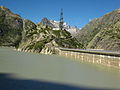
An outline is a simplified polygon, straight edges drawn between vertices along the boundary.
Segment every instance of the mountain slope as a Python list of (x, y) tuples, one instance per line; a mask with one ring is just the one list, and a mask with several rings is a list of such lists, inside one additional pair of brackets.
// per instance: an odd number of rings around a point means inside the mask
[(8, 9), (2, 6), (0, 6), (0, 46), (17, 46), (22, 38), (22, 33), (21, 33), (23, 29), (23, 23), (22, 18), (18, 15), (13, 13)]
[(79, 41), (80, 43), (85, 44), (83, 45), (87, 48), (94, 49), (100, 49), (109, 50), (116, 51), (120, 51), (120, 9), (116, 9), (118, 10), (115, 10), (105, 15), (100, 18), (92, 20), (92, 21), (83, 28), (82, 29), (77, 35), (76, 37)]
[(56, 53), (55, 47), (73, 48), (83, 48), (83, 46), (79, 43), (78, 42), (75, 38), (73, 38), (69, 32), (65, 30), (53, 30), (49, 27), (45, 28), (42, 27), (40, 28), (41, 25), (37, 25), (39, 28), (34, 29), (31, 31), (27, 33), (25, 34), (27, 35), (25, 35), (27, 39), (22, 41), (19, 47), (19, 50), (23, 51), (32, 52), (43, 53), (48, 54), (52, 54)]
[[(100, 23), (99, 19), (95, 19), (93, 20), (84, 27), (77, 33), (75, 37), (77, 38), (79, 42), (81, 42), (86, 48), (89, 43), (100, 30), (100, 28), (99, 23)], [(99, 28), (98, 29), (98, 27), (99, 27)]]

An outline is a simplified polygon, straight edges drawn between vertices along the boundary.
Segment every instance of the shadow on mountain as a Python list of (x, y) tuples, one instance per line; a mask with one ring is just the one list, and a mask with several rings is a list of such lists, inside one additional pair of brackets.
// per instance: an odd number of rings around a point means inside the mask
[(8, 77), (12, 74), (0, 74), (0, 90), (106, 90), (104, 89), (98, 89), (90, 88), (86, 87), (88, 88), (82, 87), (78, 87), (69, 85), (54, 83), (42, 81), (32, 80), (27, 80), (15, 79)]

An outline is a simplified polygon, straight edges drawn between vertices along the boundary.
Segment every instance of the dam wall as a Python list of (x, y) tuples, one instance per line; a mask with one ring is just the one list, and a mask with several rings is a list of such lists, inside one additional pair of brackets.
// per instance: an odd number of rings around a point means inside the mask
[(89, 62), (90, 63), (103, 65), (109, 67), (113, 67), (119, 69), (120, 69), (120, 53), (118, 52), (110, 52), (99, 50), (86, 50), (74, 49), (60, 48), (59, 55), (62, 56), (63, 56), (67, 57), (72, 58), (76, 61), (85, 62)]

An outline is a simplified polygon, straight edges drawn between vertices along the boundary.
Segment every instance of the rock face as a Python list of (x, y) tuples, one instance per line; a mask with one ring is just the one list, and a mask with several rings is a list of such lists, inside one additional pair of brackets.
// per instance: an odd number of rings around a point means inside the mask
[(43, 18), (39, 24), (38, 22), (38, 25), (43, 26), (47, 26), (52, 28), (56, 27), (46, 18)]
[(20, 16), (16, 14), (14, 14), (8, 9), (2, 6), (0, 6), (0, 46), (18, 46), (20, 41), (21, 41), (22, 37), (22, 33), (21, 33), (23, 29), (23, 22)]
[(120, 9), (116, 9), (118, 10), (115, 10), (105, 15), (100, 18), (96, 19), (93, 20), (89, 23), (83, 28), (82, 28), (76, 36), (76, 37), (79, 41), (81, 43), (85, 46), (84, 47), (91, 49), (101, 49), (115, 51), (120, 51)]

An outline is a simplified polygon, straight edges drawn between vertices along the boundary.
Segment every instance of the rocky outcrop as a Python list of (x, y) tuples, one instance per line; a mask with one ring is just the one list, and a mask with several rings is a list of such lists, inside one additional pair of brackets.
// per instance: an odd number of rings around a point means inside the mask
[(21, 33), (23, 29), (23, 23), (22, 18), (18, 15), (13, 13), (8, 9), (2, 6), (0, 6), (0, 46), (18, 46), (20, 41), (21, 41), (22, 37), (22, 33)]
[(24, 41), (20, 44), (19, 49), (20, 50), (22, 51), (33, 52), (48, 54), (57, 54), (57, 52), (60, 51), (56, 48), (58, 47), (73, 48), (83, 48), (83, 46), (79, 43), (78, 42), (75, 38), (73, 38), (69, 32), (64, 30), (65, 31), (59, 30), (53, 30), (50, 28), (42, 28), (42, 26), (39, 30), (38, 28), (35, 29), (31, 32), (26, 33), (26, 35), (25, 35), (27, 39), (27, 40)]
[(91, 49), (101, 49), (115, 51), (120, 51), (120, 9), (116, 9), (118, 10), (115, 10), (97, 19), (92, 20), (90, 23), (89, 23), (81, 30), (80, 31), (76, 36), (76, 37), (79, 41), (81, 43), (85, 46), (84, 47)]

